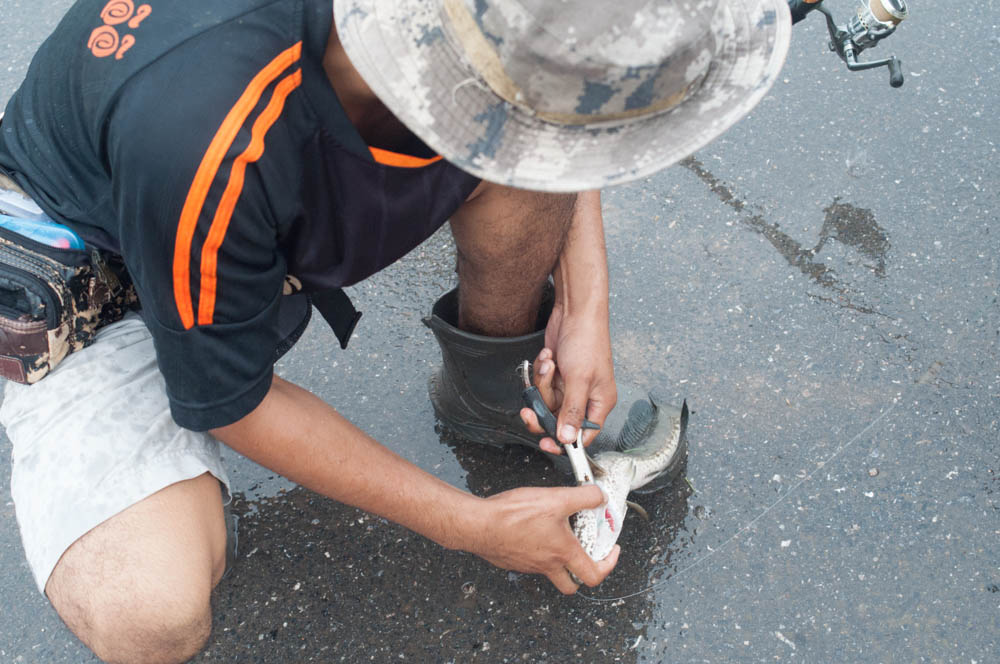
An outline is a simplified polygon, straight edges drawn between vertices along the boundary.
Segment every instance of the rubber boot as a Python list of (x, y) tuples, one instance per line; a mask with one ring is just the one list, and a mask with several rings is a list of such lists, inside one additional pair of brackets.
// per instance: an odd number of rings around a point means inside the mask
[[(441, 348), (443, 364), (429, 379), (429, 395), (436, 415), (442, 425), (464, 439), (493, 446), (516, 444), (539, 450), (540, 437), (528, 431), (520, 417), (523, 385), (517, 368), (525, 360), (534, 361), (544, 344), (545, 327), (553, 305), (553, 293), (551, 288), (546, 291), (540, 310), (535, 332), (517, 337), (491, 337), (469, 333), (458, 328), (458, 289), (446, 293), (434, 304), (431, 315), (423, 321), (433, 332)], [(685, 433), (687, 417), (683, 419), (677, 435), (672, 417), (660, 412), (665, 403), (657, 394), (619, 383), (617, 404), (607, 418), (601, 431), (588, 448), (592, 456), (602, 450), (623, 450), (647, 445), (662, 436), (681, 436), (676, 453), (660, 477), (650, 483), (643, 493), (657, 490), (669, 484), (680, 471), (687, 450)], [(566, 456), (545, 453), (557, 469), (568, 474), (573, 473)]]

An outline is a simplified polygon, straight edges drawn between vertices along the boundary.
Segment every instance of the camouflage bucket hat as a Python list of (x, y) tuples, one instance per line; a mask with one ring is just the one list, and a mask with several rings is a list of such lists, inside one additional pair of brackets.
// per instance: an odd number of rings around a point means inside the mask
[(548, 191), (581, 191), (626, 182), (660, 170), (708, 144), (751, 110), (771, 87), (785, 59), (792, 27), (786, 0), (617, 0), (611, 3), (577, 0), (333, 0), (339, 38), (356, 69), (385, 105), (426, 143), (455, 165), (484, 179), (516, 187)]

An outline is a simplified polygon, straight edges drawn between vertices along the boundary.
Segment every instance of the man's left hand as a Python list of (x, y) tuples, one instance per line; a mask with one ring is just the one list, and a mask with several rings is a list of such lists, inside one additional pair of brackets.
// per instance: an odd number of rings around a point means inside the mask
[[(609, 336), (606, 323), (602, 325), (594, 321), (564, 316), (563, 309), (556, 305), (546, 330), (546, 345), (535, 360), (533, 370), (536, 385), (549, 408), (558, 415), (557, 429), (559, 442), (547, 436), (540, 441), (541, 450), (555, 454), (562, 454), (562, 445), (576, 440), (577, 432), (585, 417), (601, 426), (615, 405), (617, 398)], [(526, 408), (521, 411), (522, 419), (532, 433), (544, 434), (535, 414)], [(588, 446), (597, 431), (585, 431), (583, 442)]]
[[(574, 442), (585, 417), (601, 426), (617, 401), (609, 329), (608, 282), (600, 192), (590, 191), (577, 194), (572, 223), (554, 270), (555, 302), (546, 328), (545, 347), (535, 361), (536, 384), (550, 409), (558, 415), (557, 431), (558, 442), (547, 436), (539, 442), (543, 451), (558, 454), (562, 452), (561, 445)], [(530, 408), (521, 411), (523, 421), (534, 434), (545, 434)], [(583, 438), (585, 446), (591, 442), (597, 432), (586, 431)]]

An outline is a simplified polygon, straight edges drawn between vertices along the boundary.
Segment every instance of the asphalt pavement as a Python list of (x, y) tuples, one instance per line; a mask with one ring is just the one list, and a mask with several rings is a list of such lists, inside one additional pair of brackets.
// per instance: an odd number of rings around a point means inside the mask
[[(198, 661), (280, 662), (397, 661), (438, 662), (1000, 662), (1000, 243), (997, 163), (1000, 37), (993, 3), (916, 3), (898, 32), (862, 59), (894, 53), (903, 59), (904, 87), (891, 89), (886, 69), (851, 74), (828, 50), (822, 17), (812, 16), (795, 29), (789, 59), (778, 83), (753, 113), (712, 145), (656, 176), (605, 192), (613, 339), (618, 381), (659, 386), (691, 407), (686, 478), (661, 493), (639, 498), (652, 521), (626, 520), (620, 565), (602, 585), (565, 598), (541, 578), (499, 570), (471, 555), (449, 551), (379, 518), (325, 499), (229, 453), (240, 524), (240, 560), (216, 592), (214, 633)], [(421, 321), (435, 298), (454, 284), (452, 240), (445, 229), (396, 265), (349, 291), (365, 315), (347, 352), (317, 317), (278, 372), (316, 393), (383, 443), (455, 485), (483, 495), (518, 486), (565, 482), (541, 458), (521, 450), (487, 450), (438, 431), (426, 394), (426, 379), (440, 359), (435, 343)], [(9, 489), (9, 442), (1, 441), (0, 460), (0, 662), (79, 662), (93, 659), (37, 593), (23, 560)], [(70, 3), (0, 0), (0, 100), (9, 97), (26, 70), (31, 53)], [(841, 20), (853, 7), (851, 0), (826, 0)]]

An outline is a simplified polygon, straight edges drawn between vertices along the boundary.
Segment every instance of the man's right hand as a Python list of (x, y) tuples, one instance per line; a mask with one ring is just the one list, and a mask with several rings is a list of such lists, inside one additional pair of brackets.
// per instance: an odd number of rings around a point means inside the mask
[(474, 517), (478, 526), (473, 543), (463, 548), (502, 568), (522, 572), (543, 574), (564, 594), (574, 594), (579, 586), (570, 575), (570, 571), (587, 586), (596, 586), (611, 572), (617, 562), (620, 550), (617, 545), (605, 559), (595, 562), (585, 552), (569, 528), (568, 517), (580, 510), (597, 507), (604, 502), (603, 492), (596, 486), (560, 488), (520, 488), (500, 493), (485, 499)]
[(817, 7), (821, 0), (788, 0), (788, 4), (791, 12), (793, 25), (801, 21), (810, 12)]
[(588, 585), (597, 585), (610, 572), (618, 558), (617, 547), (605, 560), (595, 563), (584, 551), (569, 529), (568, 517), (579, 510), (599, 506), (605, 500), (599, 487), (520, 488), (483, 499), (462, 491), (423, 471), (367, 436), (320, 399), (301, 388), (275, 376), (267, 396), (255, 410), (236, 423), (211, 431), (215, 436), (241, 454), (318, 493), (390, 519), (449, 548), (470, 551), (503, 568), (546, 575), (563, 593), (574, 593), (578, 586), (569, 576), (569, 570)]

